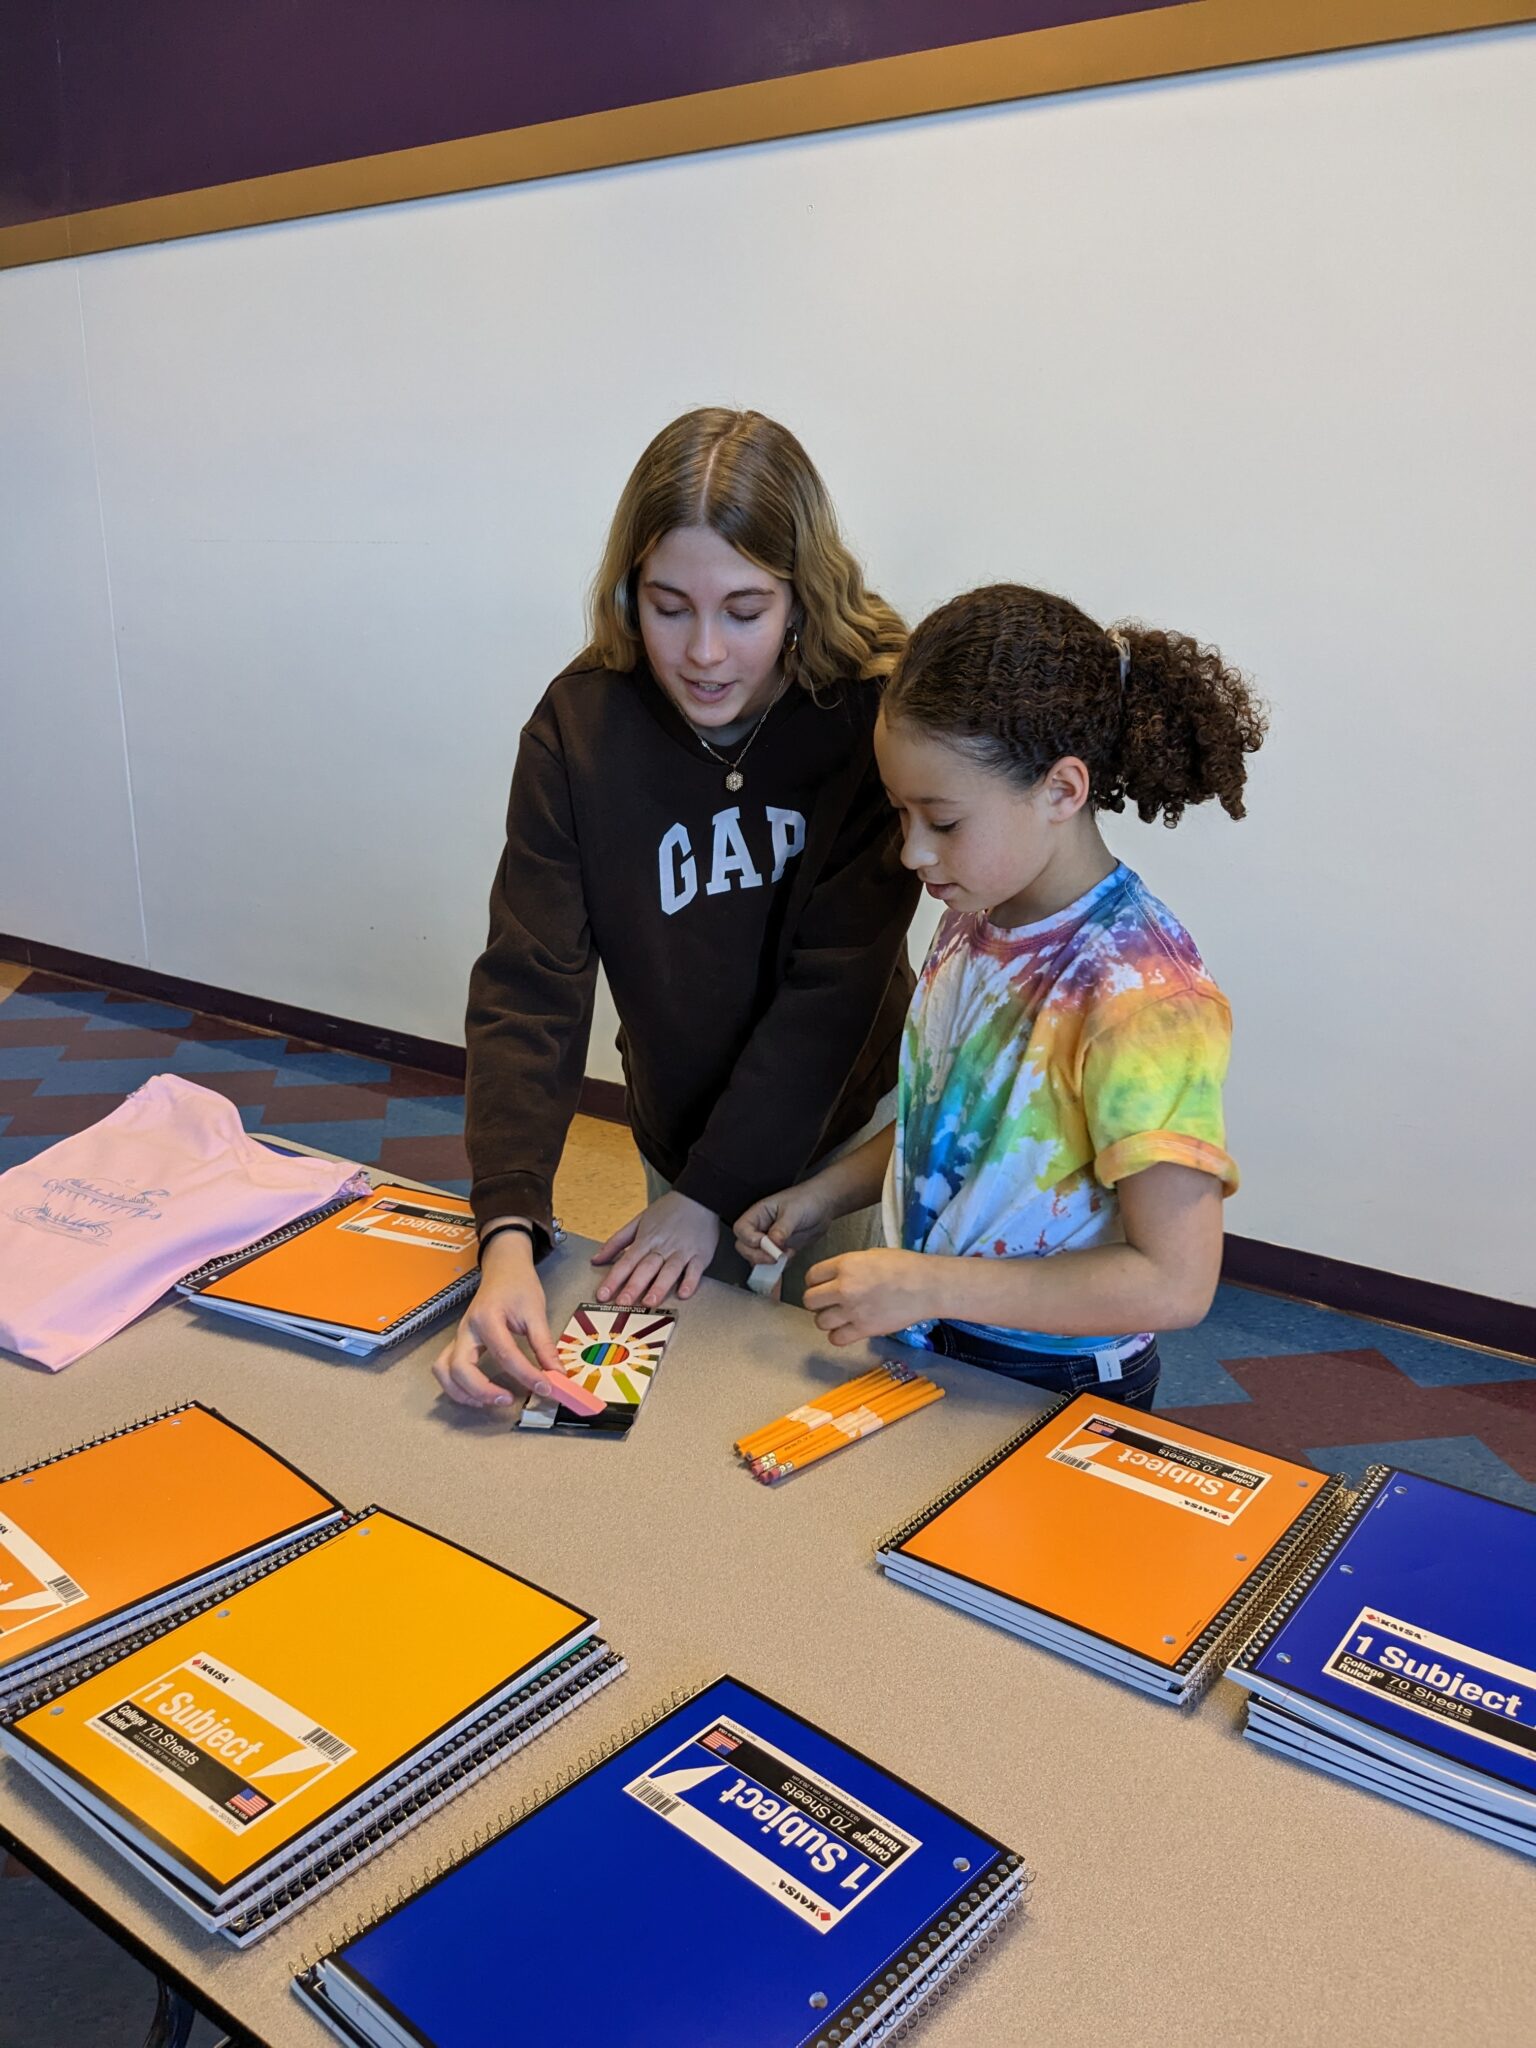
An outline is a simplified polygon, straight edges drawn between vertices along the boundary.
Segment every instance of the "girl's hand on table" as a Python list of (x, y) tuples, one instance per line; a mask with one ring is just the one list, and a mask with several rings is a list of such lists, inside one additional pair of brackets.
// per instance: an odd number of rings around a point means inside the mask
[(647, 1308), (658, 1308), (674, 1290), (683, 1301), (695, 1292), (715, 1253), (720, 1231), (720, 1218), (705, 1206), (672, 1189), (615, 1232), (591, 1257), (593, 1266), (613, 1266), (597, 1290), (597, 1300), (627, 1307), (639, 1303)]

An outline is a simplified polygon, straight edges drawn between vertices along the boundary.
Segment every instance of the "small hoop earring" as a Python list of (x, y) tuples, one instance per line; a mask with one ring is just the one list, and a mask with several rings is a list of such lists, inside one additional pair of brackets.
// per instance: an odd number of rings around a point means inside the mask
[(796, 628), (790, 627), (786, 633), (783, 645), (784, 654), (793, 655), (799, 650), (799, 636)]

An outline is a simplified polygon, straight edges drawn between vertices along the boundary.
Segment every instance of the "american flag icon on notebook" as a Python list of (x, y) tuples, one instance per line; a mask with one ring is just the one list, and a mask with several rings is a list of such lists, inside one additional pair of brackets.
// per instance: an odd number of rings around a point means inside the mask
[(701, 1738), (704, 1746), (718, 1753), (729, 1754), (739, 1746), (739, 1739), (717, 1726)]
[(250, 1788), (246, 1788), (228, 1798), (226, 1805), (245, 1819), (253, 1819), (266, 1810), (272, 1803), (268, 1797)]

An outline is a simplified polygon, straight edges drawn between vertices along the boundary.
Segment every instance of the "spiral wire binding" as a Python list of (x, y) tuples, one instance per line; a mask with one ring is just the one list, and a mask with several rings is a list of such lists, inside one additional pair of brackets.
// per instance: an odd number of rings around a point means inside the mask
[(946, 1955), (928, 1981), (891, 2010), (867, 2037), (869, 2044), (894, 2042), (905, 2037), (929, 2011), (933, 2003), (945, 1996), (982, 1958), (999, 1937), (1013, 1913), (1023, 1907), (1023, 1891), (999, 1899), (992, 1909), (969, 1928), (952, 1952)]
[(360, 1917), (343, 1922), (338, 1932), (315, 1951), (302, 1951), (295, 1977), (313, 1991), (318, 1985), (317, 1970), (321, 1962), (366, 1934), (453, 1869), (504, 1836), (655, 1725), (706, 1689), (711, 1679), (678, 1688), (531, 1793), (501, 1817), (470, 1832), (455, 1849), (441, 1852), (428, 1866), (400, 1884), (389, 1887)]
[(380, 1334), (383, 1341), (379, 1348), (402, 1341), (416, 1330), (472, 1295), (478, 1287), (480, 1276), (477, 1268), (472, 1268), (469, 1272), (446, 1284), (425, 1302), (385, 1327)]
[(1002, 1464), (1027, 1442), (1055, 1419), (1075, 1396), (1065, 1396), (1053, 1404), (947, 1489), (934, 1498), (916, 1514), (893, 1530), (875, 1545), (877, 1558), (898, 1549), (977, 1482)]
[(1025, 1902), (1032, 1877), (1016, 1852), (1003, 1850), (966, 1895), (930, 1926), (884, 1974), (855, 1996), (830, 2025), (816, 2037), (815, 2048), (865, 2048), (865, 2044), (897, 2040), (911, 2027), (931, 1999), (945, 1992), (990, 1944), (1005, 1920)]
[(1367, 1467), (1362, 1484), (1325, 1539), (1308, 1559), (1305, 1567), (1290, 1584), (1281, 1598), (1273, 1605), (1228, 1667), (1232, 1674), (1249, 1671), (1336, 1557), (1392, 1476), (1392, 1468), (1376, 1464)]
[[(300, 1852), (279, 1866), (275, 1886), (270, 1873), (259, 1891), (273, 1896), (256, 1905), (256, 1894), (238, 1904), (226, 1923), (238, 1929), (262, 1920), (278, 1906), (305, 1899), (313, 1888), (311, 1866), (323, 1865), (317, 1881), (329, 1883), (333, 1861), (337, 1871), (374, 1851), (352, 1837), (366, 1837), (367, 1845), (386, 1846), (385, 1838), (395, 1826), (395, 1814), (380, 1812), (396, 1800), (407, 1827), (472, 1782), (625, 1671), (626, 1660), (598, 1637), (553, 1668), (554, 1685), (545, 1687), (533, 1710), (513, 1720), (509, 1712), (484, 1716), (456, 1738), (439, 1761), (412, 1783), (409, 1797), (402, 1801), (400, 1781), (371, 1798), (357, 1823), (349, 1822), (344, 1834)], [(520, 1701), (541, 1692), (537, 1682), (514, 1697)]]
[(1326, 1537), (1350, 1498), (1343, 1478), (1331, 1474), (1304, 1510), (1213, 1617), (1173, 1668), (1178, 1675), (1191, 1677), (1182, 1694), (1186, 1704), (1200, 1697), (1223, 1668), (1222, 1648), (1236, 1637), (1242, 1640), (1268, 1610), (1272, 1598), (1282, 1593), (1296, 1569)]
[(7, 1484), (154, 1424), (205, 1406), (197, 1401), (187, 1400), (145, 1416), (17, 1468), (0, 1476), (0, 1484)]
[(278, 1551), (269, 1553), (212, 1590), (204, 1589), (192, 1602), (154, 1616), (144, 1627), (118, 1639), (66, 1669), (46, 1674), (35, 1697), (29, 1697), (25, 1705), (6, 1707), (3, 1718), (9, 1722), (52, 1701), (131, 1654), (225, 1602), (274, 1571), (339, 1536), (379, 1510), (372, 1505), (312, 1532)]
[[(370, 1812), (350, 1820), (341, 1833), (299, 1855), (286, 1866), (293, 1874), (274, 1889), (265, 1881), (253, 1900), (221, 1920), (222, 1929), (241, 1946), (247, 1946), (413, 1829), (620, 1676), (626, 1669), (625, 1659), (604, 1645), (604, 1653), (569, 1681), (548, 1691), (532, 1712), (511, 1723), (507, 1713), (483, 1717), (457, 1739), (448, 1753), (453, 1761), (445, 1768), (423, 1769), (402, 1798), (400, 1781), (370, 1803)], [(555, 1668), (556, 1673), (582, 1661), (579, 1651)], [(535, 1684), (513, 1697), (520, 1701), (539, 1688)]]
[(214, 1257), (186, 1274), (176, 1285), (179, 1291), (197, 1292), (229, 1271), (286, 1243), (356, 1203), (367, 1198), (356, 1193), (343, 1191), (318, 1208), (308, 1211), (284, 1225), (234, 1251)]

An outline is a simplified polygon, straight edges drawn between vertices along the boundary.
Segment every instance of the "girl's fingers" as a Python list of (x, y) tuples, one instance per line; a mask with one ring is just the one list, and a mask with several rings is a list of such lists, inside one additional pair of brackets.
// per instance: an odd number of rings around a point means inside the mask
[(599, 1302), (607, 1303), (615, 1298), (631, 1273), (646, 1254), (630, 1249), (617, 1256), (617, 1262), (597, 1288), (596, 1297)]
[(679, 1300), (689, 1299), (695, 1292), (707, 1269), (707, 1261), (699, 1256), (690, 1260), (678, 1288)]
[(646, 1290), (643, 1305), (649, 1308), (659, 1308), (672, 1291), (686, 1266), (686, 1254), (675, 1254), (664, 1262), (655, 1279)]
[(649, 1259), (656, 1256), (644, 1249), (631, 1247), (618, 1256), (612, 1271), (606, 1275), (597, 1291), (597, 1300), (607, 1302), (616, 1298), (634, 1273)]
[(478, 1367), (481, 1345), (468, 1333), (461, 1333), (460, 1338), (439, 1358), (433, 1369), (440, 1386), (450, 1398), (464, 1405), (481, 1407), (509, 1403), (512, 1397), (506, 1390), (495, 1385)]
[[(528, 1361), (511, 1331), (502, 1331), (495, 1355), (497, 1366), (524, 1391), (541, 1395), (586, 1416), (596, 1414), (605, 1406), (602, 1400), (571, 1380), (559, 1367), (551, 1346), (549, 1367)], [(444, 1393), (460, 1404), (480, 1408), (510, 1405), (515, 1396), (481, 1372), (473, 1356), (465, 1357), (457, 1343), (434, 1363), (433, 1373)], [(480, 1346), (471, 1339), (471, 1354), (478, 1354)]]
[(623, 1250), (633, 1242), (641, 1218), (637, 1215), (611, 1235), (599, 1249), (591, 1255), (590, 1263), (596, 1266), (609, 1264)]
[(473, 1370), (480, 1353), (480, 1345), (465, 1321), (461, 1322), (451, 1339), (440, 1354), (433, 1367), (434, 1375), (445, 1393), (457, 1400), (469, 1398), (467, 1389), (461, 1390), (457, 1376), (461, 1368)]
[(531, 1313), (527, 1316), (523, 1337), (541, 1370), (547, 1373), (563, 1373), (557, 1350), (547, 1320), (544, 1316)]
[(664, 1262), (662, 1253), (645, 1252), (630, 1259), (627, 1276), (621, 1281), (617, 1273), (608, 1285), (621, 1306), (633, 1306), (651, 1283)]
[(530, 1383), (530, 1392), (540, 1398), (552, 1400), (579, 1415), (590, 1416), (600, 1413), (606, 1405), (601, 1397), (589, 1391), (558, 1369), (552, 1372), (535, 1374)]

